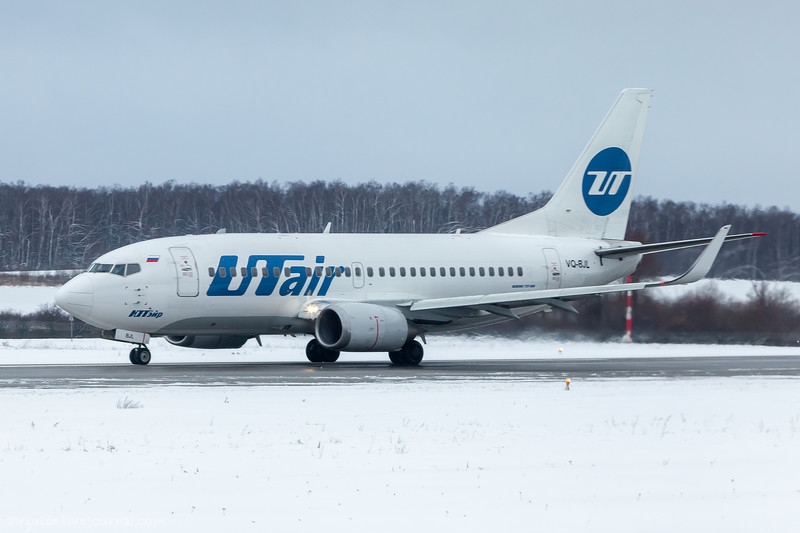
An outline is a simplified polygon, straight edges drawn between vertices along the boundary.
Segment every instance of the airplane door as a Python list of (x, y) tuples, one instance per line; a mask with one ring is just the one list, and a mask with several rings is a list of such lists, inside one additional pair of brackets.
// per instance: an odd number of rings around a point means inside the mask
[(365, 284), (364, 271), (363, 265), (360, 263), (352, 263), (352, 267), (353, 279), (354, 288), (363, 288)]
[(177, 295), (183, 297), (196, 297), (199, 293), (199, 280), (196, 262), (192, 252), (188, 247), (172, 247), (170, 252), (174, 260), (176, 270), (177, 282)]
[(560, 288), (561, 282), (561, 272), (559, 255), (556, 249), (549, 248), (543, 249), (545, 260), (545, 265), (547, 270), (546, 287), (548, 289), (555, 289)]

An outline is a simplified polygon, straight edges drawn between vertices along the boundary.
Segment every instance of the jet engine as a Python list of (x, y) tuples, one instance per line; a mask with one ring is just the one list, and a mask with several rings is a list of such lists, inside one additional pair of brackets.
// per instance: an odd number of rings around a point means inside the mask
[(194, 348), (199, 349), (233, 349), (242, 347), (250, 337), (233, 335), (199, 335), (197, 336), (166, 336), (165, 338), (169, 343), (177, 346)]
[(366, 303), (351, 302), (331, 305), (322, 310), (316, 320), (315, 331), (317, 341), (326, 349), (344, 351), (396, 351), (403, 347), (409, 338), (410, 333), (408, 323), (403, 313), (394, 308)]

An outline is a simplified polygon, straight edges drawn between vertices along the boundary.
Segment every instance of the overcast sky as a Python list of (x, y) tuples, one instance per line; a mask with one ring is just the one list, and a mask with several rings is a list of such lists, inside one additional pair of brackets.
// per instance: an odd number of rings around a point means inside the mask
[(0, 182), (23, 180), (31, 184), (93, 186), (167, 181), (221, 184), (235, 180), (381, 182), (418, 180), (520, 194), (554, 191), (623, 87), (655, 88), (634, 194), (672, 200), (784, 207), (800, 212), (800, 181), (797, 170), (800, 147), (800, 2), (496, 1), (283, 1), (0, 1)]

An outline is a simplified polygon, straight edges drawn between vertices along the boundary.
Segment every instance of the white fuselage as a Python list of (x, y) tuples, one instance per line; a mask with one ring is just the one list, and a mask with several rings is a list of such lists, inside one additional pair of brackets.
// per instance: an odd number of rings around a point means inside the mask
[[(249, 335), (314, 332), (306, 309), (310, 302), (323, 307), (327, 302), (358, 301), (401, 306), (419, 300), (585, 286), (603, 285), (634, 271), (641, 256), (601, 261), (593, 251), (609, 245), (604, 240), (539, 236), (476, 233), (469, 234), (225, 234), (163, 238), (125, 246), (97, 258), (92, 271), (81, 274), (62, 288), (62, 298), (69, 298), (71, 312), (80, 319), (105, 330), (120, 329), (159, 335)], [(451, 330), (506, 319), (479, 309), (418, 313), (412, 318), (430, 332)], [(546, 306), (539, 305), (517, 311), (520, 315), (543, 310)], [(126, 273), (119, 265), (137, 265)]]

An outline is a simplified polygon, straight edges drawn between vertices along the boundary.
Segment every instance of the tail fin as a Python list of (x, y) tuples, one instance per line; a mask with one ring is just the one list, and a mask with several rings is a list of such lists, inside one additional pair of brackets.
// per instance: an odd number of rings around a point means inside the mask
[(632, 197), (632, 187), (636, 173), (646, 117), (652, 90), (646, 89), (624, 89), (578, 159), (552, 198), (543, 208), (484, 230), (488, 233), (537, 234), (557, 236), (614, 239), (624, 239)]

